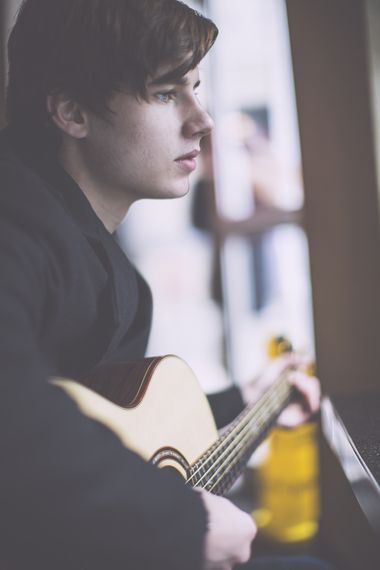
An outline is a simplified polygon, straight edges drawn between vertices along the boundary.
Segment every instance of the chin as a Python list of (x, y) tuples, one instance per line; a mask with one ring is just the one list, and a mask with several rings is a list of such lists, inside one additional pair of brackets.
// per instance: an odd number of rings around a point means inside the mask
[(173, 197), (180, 197), (184, 196), (188, 194), (190, 189), (190, 184), (189, 179), (186, 179), (182, 184), (177, 186), (174, 191)]
[(182, 197), (188, 194), (190, 187), (188, 180), (186, 184), (178, 185), (171, 187), (167, 187), (161, 192), (155, 192), (155, 197), (163, 199), (173, 199)]

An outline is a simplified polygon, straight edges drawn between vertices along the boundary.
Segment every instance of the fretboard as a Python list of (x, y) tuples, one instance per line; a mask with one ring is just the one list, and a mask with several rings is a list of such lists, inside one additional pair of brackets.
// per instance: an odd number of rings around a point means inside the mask
[(223, 429), (219, 438), (191, 467), (190, 475), (187, 482), (190, 486), (203, 488), (215, 494), (222, 495), (226, 493), (240, 474), (248, 459), (264, 438), (268, 431), (272, 427), (280, 413), (293, 397), (294, 389), (287, 381), (287, 371), (285, 371), (273, 386), (268, 389), (257, 402), (246, 407), (233, 422)]

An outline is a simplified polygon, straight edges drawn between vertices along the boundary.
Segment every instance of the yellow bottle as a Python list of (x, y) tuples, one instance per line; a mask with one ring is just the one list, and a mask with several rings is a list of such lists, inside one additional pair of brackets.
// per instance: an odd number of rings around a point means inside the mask
[[(274, 428), (268, 438), (267, 443), (268, 448), (264, 458), (255, 471), (255, 485), (257, 485), (258, 508), (252, 513), (254, 517), (262, 535), (271, 540), (280, 543), (298, 543), (312, 539), (318, 530), (319, 506), (319, 499), (318, 476), (319, 472), (317, 438), (317, 422), (308, 422), (295, 428), (290, 429), (279, 427)], [(283, 337), (274, 337), (268, 344), (268, 356), (273, 358), (286, 351), (292, 350), (291, 344)]]

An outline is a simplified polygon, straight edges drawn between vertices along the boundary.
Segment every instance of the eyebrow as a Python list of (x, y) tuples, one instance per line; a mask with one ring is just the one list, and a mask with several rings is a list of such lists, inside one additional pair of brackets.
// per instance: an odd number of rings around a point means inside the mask
[[(172, 84), (175, 85), (182, 86), (186, 86), (190, 84), (191, 83), (185, 76), (173, 78), (170, 78), (170, 76), (166, 75), (162, 76), (155, 79), (148, 84), (148, 87), (152, 87)], [(198, 88), (201, 82), (199, 78), (194, 84), (194, 88)]]

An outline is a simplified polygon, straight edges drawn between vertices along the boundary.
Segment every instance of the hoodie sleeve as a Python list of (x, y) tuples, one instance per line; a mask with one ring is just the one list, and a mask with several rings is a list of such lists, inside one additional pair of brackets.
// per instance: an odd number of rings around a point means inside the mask
[(69, 570), (73, 569), (110, 570), (200, 570), (202, 566), (204, 537), (206, 530), (206, 513), (200, 496), (171, 474), (144, 462), (139, 456), (123, 447), (115, 435), (100, 424), (83, 416), (65, 393), (48, 382), (51, 372), (49, 364), (41, 353), (38, 338), (46, 295), (45, 258), (34, 234), (12, 217), (12, 212), (6, 215), (0, 203), (0, 360), (1, 364), (0, 435), (1, 464), (0, 477), (0, 551), (4, 567), (15, 569), (28, 567), (43, 570)]

